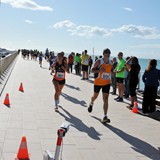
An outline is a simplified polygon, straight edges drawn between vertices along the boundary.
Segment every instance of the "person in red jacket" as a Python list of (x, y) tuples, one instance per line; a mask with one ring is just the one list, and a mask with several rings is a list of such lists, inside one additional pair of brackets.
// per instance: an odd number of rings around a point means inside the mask
[(76, 53), (72, 52), (68, 57), (68, 65), (70, 73), (72, 73), (73, 66), (74, 58), (74, 54)]

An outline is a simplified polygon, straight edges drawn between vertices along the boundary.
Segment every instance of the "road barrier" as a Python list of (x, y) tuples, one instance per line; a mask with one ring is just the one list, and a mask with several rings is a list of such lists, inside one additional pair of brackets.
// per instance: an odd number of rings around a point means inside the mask
[(6, 56), (8, 57), (2, 58), (0, 58), (0, 77), (5, 71), (15, 59), (17, 57), (18, 53), (19, 52), (14, 52), (16, 53), (11, 53), (13, 54)]

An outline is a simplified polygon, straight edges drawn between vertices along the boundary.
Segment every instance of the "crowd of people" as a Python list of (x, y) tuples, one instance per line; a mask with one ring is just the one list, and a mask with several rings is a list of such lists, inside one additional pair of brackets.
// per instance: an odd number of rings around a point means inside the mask
[[(75, 74), (81, 76), (81, 80), (89, 80), (90, 73), (93, 73), (94, 77), (94, 92), (88, 107), (88, 112), (92, 112), (94, 103), (98, 96), (101, 89), (102, 89), (103, 101), (103, 109), (104, 115), (101, 122), (111, 122), (107, 115), (108, 107), (108, 102), (109, 92), (113, 95), (119, 95), (114, 99), (118, 102), (123, 102), (123, 98), (130, 98), (130, 104), (127, 108), (132, 109), (134, 106), (134, 102), (137, 102), (137, 96), (136, 91), (139, 81), (140, 81), (139, 76), (141, 68), (139, 61), (137, 57), (126, 57), (126, 59), (123, 58), (123, 53), (121, 52), (118, 53), (117, 56), (110, 59), (111, 52), (109, 48), (104, 49), (101, 56), (95, 58), (94, 63), (92, 57), (88, 53), (86, 49), (81, 53), (83, 54), (72, 52), (66, 58), (64, 52), (61, 52), (55, 55), (54, 51), (49, 51), (47, 48), (44, 54), (36, 50), (22, 50), (22, 54), (23, 58), (29, 59), (29, 55), (33, 60), (37, 60), (39, 58), (40, 67), (42, 67), (43, 58), (47, 60), (49, 64), (49, 70), (51, 70), (51, 75), (53, 75), (53, 83), (55, 90), (54, 98), (55, 104), (55, 110), (58, 111), (59, 97), (65, 84), (65, 77), (66, 72), (69, 73), (73, 73), (73, 69), (75, 69)], [(151, 113), (156, 111), (156, 105), (155, 101), (160, 80), (160, 70), (156, 69), (157, 63), (156, 59), (151, 59), (142, 77), (142, 79), (145, 85), (144, 91), (144, 95), (142, 105), (142, 110), (144, 114)], [(112, 87), (112, 92), (110, 92), (110, 87)]]

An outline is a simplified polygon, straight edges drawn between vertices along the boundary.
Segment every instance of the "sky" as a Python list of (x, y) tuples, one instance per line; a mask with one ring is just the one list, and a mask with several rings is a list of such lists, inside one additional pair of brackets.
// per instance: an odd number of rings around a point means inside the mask
[(123, 51), (124, 57), (131, 56), (136, 56), (139, 58), (145, 58), (149, 59), (153, 58), (160, 59), (160, 0), (1, 0), (0, 11), (0, 48), (13, 49), (37, 49), (45, 53), (46, 47), (51, 51), (59, 52), (63, 51), (66, 53), (74, 52), (82, 53), (82, 51), (87, 50), (90, 55), (101, 55), (104, 48), (110, 48), (112, 56), (117, 56), (118, 52)]

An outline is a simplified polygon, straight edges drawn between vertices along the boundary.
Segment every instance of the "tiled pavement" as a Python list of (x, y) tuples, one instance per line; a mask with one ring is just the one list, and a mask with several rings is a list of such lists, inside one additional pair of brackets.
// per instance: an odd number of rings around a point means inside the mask
[[(43, 160), (43, 152), (48, 149), (54, 155), (57, 137), (57, 131), (63, 122), (67, 121), (71, 123), (72, 125), (63, 140), (62, 160), (67, 160), (145, 160), (160, 160), (160, 126), (159, 121), (133, 113), (125, 107), (127, 106), (128, 100), (124, 100), (124, 103), (115, 102), (114, 100), (115, 96), (110, 95), (109, 100), (109, 108), (108, 115), (111, 120), (110, 124), (105, 126), (100, 123), (100, 118), (103, 118), (102, 103), (102, 96), (100, 94), (94, 105), (93, 113), (87, 113), (87, 107), (93, 92), (93, 85), (92, 81), (82, 81), (80, 77), (73, 74), (67, 74), (65, 87), (60, 98), (60, 105), (63, 107), (59, 109), (59, 113), (55, 112), (53, 107), (54, 103), (53, 99), (54, 89), (52, 82), (52, 77), (48, 69), (48, 63), (44, 61), (43, 64), (43, 68), (40, 68), (38, 62), (28, 60), (24, 60), (19, 56), (15, 66), (0, 99), (0, 160), (10, 160), (14, 159), (15, 155), (18, 151), (22, 136), (25, 135), (27, 139), (28, 150), (31, 156), (30, 160)], [(3, 103), (6, 93), (9, 93), (9, 97), (11, 103), (10, 107), (3, 105)], [(18, 91), (21, 82), (23, 83), (24, 93)]]

